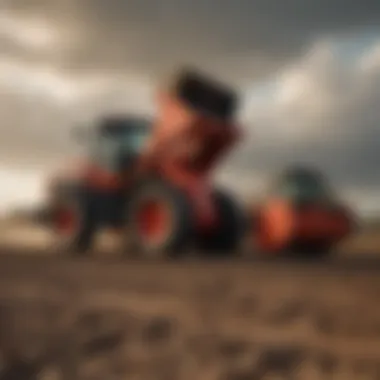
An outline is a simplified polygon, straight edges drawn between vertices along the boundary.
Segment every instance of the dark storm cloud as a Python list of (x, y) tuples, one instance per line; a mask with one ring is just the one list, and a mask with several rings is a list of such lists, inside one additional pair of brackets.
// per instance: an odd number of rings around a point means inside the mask
[(166, 74), (176, 63), (191, 62), (227, 76), (232, 79), (252, 78), (271, 71), (301, 52), (309, 43), (320, 35), (352, 31), (358, 28), (380, 25), (380, 2), (373, 0), (282, 0), (102, 0), (11, 0), (8, 6), (12, 11), (46, 18), (61, 28), (73, 32), (73, 46), (67, 54), (60, 54), (58, 49), (56, 60), (66, 67), (73, 69), (116, 71), (130, 70), (155, 75)]
[(235, 153), (232, 162), (235, 167), (239, 168), (243, 176), (250, 176), (252, 170), (262, 178), (274, 176), (287, 167), (295, 165), (310, 165), (321, 169), (334, 180), (334, 183), (342, 187), (357, 187), (365, 189), (373, 189), (379, 186), (379, 176), (378, 163), (380, 159), (380, 131), (376, 130), (369, 131), (364, 129), (363, 133), (359, 135), (355, 143), (348, 142), (346, 136), (339, 136), (326, 141), (307, 141), (302, 144), (294, 144), (272, 143), (268, 141), (257, 141), (256, 146), (252, 145)]
[[(320, 38), (336, 35), (355, 35), (364, 28), (375, 29), (380, 25), (380, 0), (143, 0), (7, 0), (0, 7), (6, 17), (17, 17), (21, 20), (41, 21), (56, 31), (59, 38), (51, 40), (51, 45), (44, 48), (28, 47), (28, 41), (13, 39), (11, 33), (0, 35), (0, 58), (23, 64), (31, 77), (38, 65), (56, 70), (57, 76), (74, 83), (87, 76), (109, 78), (111, 83), (120, 80), (121, 86), (130, 89), (128, 97), (120, 91), (120, 98), (127, 103), (142, 104), (148, 102), (145, 95), (136, 95), (138, 91), (126, 78), (136, 78), (141, 86), (145, 75), (154, 79), (171, 71), (179, 63), (192, 63), (225, 78), (251, 86), (264, 76), (273, 74), (277, 70), (287, 73), (285, 64), (299, 61)], [(380, 91), (366, 89), (364, 95), (358, 91), (347, 105), (339, 104), (335, 114), (328, 110), (321, 110), (321, 129), (337, 131), (336, 135), (298, 138), (285, 140), (275, 139), (276, 130), (264, 119), (260, 126), (268, 130), (268, 134), (245, 143), (233, 156), (230, 165), (247, 177), (253, 172), (263, 177), (268, 173), (276, 173), (282, 166), (295, 162), (314, 162), (341, 184), (349, 186), (376, 187), (379, 183), (377, 165), (380, 150), (378, 130)], [(68, 128), (72, 123), (71, 117), (84, 112), (77, 105), (74, 110), (64, 106), (47, 91), (44, 98), (36, 99), (32, 90), (27, 96), (19, 82), (18, 95), (11, 94), (6, 86), (0, 86), (1, 141), (0, 160), (4, 164), (15, 163), (27, 166), (32, 162), (43, 165), (53, 159), (64, 157), (71, 149)], [(105, 100), (101, 95), (98, 100), (88, 99), (85, 109), (97, 108)], [(302, 122), (305, 129), (315, 122), (313, 114), (307, 114)], [(114, 99), (118, 96), (117, 89), (111, 84), (105, 96)], [(251, 119), (253, 133), (260, 124), (253, 115)], [(331, 90), (332, 98), (340, 98), (345, 92)], [(340, 65), (326, 81), (333, 82), (332, 77), (339, 76)], [(269, 114), (278, 112), (275, 103), (265, 111)], [(60, 80), (50, 79), (59, 92)], [(374, 83), (372, 76), (362, 78)]]

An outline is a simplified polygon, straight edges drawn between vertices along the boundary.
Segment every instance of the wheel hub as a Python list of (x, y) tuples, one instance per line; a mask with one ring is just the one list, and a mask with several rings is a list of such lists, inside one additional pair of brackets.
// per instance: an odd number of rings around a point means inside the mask
[(168, 235), (170, 231), (170, 223), (171, 221), (169, 208), (166, 204), (159, 200), (146, 200), (139, 208), (137, 218), (138, 234), (151, 244), (154, 243), (156, 244), (163, 241)]

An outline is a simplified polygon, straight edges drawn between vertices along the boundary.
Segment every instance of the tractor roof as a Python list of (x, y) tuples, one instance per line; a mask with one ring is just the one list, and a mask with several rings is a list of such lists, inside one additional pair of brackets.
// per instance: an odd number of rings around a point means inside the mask
[(151, 125), (151, 121), (149, 118), (141, 116), (125, 114), (116, 114), (114, 115), (109, 115), (105, 116), (98, 121), (97, 125), (101, 133), (117, 134), (121, 132), (128, 130), (132, 131), (138, 129), (150, 129)]
[(312, 178), (318, 180), (322, 180), (324, 179), (324, 175), (317, 168), (304, 166), (294, 166), (289, 168), (288, 168), (281, 174), (280, 178), (286, 179), (291, 178)]

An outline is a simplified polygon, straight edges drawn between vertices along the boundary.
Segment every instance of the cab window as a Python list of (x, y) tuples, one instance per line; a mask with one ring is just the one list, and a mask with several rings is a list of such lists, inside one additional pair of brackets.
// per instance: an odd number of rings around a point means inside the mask
[(143, 120), (127, 120), (122, 122), (120, 121), (104, 126), (99, 132), (98, 136), (95, 140), (93, 145), (92, 154), (97, 163), (110, 170), (115, 170), (119, 164), (120, 155), (128, 155), (132, 156), (137, 155), (142, 151), (150, 135), (150, 122)]
[(282, 180), (276, 190), (277, 195), (283, 198), (295, 200), (308, 200), (313, 201), (330, 199), (332, 195), (328, 187), (324, 182), (317, 178), (310, 176), (292, 176)]

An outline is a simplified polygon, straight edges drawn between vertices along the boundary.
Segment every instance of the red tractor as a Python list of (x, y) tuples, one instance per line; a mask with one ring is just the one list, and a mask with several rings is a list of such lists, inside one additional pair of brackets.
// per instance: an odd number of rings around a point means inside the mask
[(287, 170), (276, 180), (269, 191), (265, 200), (253, 210), (253, 233), (256, 246), (260, 252), (275, 254), (281, 254), (286, 252), (310, 256), (318, 256), (327, 255), (342, 239), (347, 237), (354, 230), (354, 221), (352, 213), (334, 194), (325, 178), (319, 171), (312, 168), (300, 167), (295, 167)]
[(125, 249), (145, 256), (179, 256), (190, 248), (208, 252), (232, 252), (237, 249), (244, 233), (244, 218), (240, 208), (230, 196), (212, 185), (211, 173), (218, 162), (239, 139), (241, 130), (233, 120), (237, 104), (237, 97), (234, 92), (217, 82), (197, 73), (186, 71), (177, 76), (172, 85), (158, 95), (158, 113), (154, 121), (130, 115), (115, 115), (103, 118), (86, 139), (89, 149), (85, 162), (76, 165), (72, 173), (56, 176), (50, 188), (51, 225), (58, 243), (74, 253), (88, 252), (92, 246), (97, 232), (102, 228), (116, 227), (123, 235), (128, 236)]

